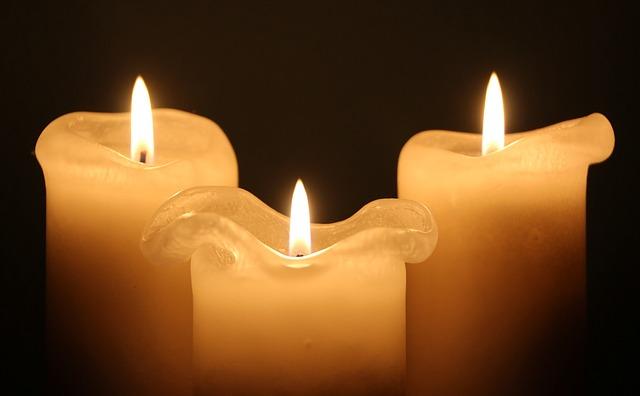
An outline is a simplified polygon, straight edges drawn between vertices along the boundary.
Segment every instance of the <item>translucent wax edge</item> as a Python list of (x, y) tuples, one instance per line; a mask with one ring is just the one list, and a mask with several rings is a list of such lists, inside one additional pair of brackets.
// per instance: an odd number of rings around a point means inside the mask
[(588, 116), (565, 121), (542, 128), (526, 132), (506, 133), (505, 138), (505, 148), (486, 155), (480, 155), (482, 135), (478, 133), (458, 132), (439, 130), (433, 130), (421, 132), (409, 139), (403, 148), (400, 157), (404, 155), (408, 147), (428, 150), (434, 152), (439, 152), (443, 155), (458, 156), (463, 161), (495, 161), (501, 158), (517, 161), (524, 162), (531, 158), (539, 164), (549, 158), (563, 166), (569, 166), (599, 163), (607, 159), (613, 151), (615, 142), (614, 131), (608, 119), (600, 113), (594, 113)]
[[(153, 165), (144, 164), (137, 161), (109, 146), (72, 130), (76, 123), (83, 122), (86, 118), (98, 123), (130, 122), (130, 113), (126, 112), (114, 113), (90, 112), (74, 112), (60, 116), (48, 124), (39, 137), (36, 143), (35, 154), (40, 162), (57, 161), (68, 164), (72, 167), (78, 163), (99, 163), (103, 161), (113, 162), (131, 169), (145, 171), (170, 167), (184, 161), (189, 161), (189, 158), (176, 158)], [(154, 124), (158, 118), (165, 117), (188, 118), (198, 124), (202, 129), (206, 129), (211, 132), (209, 144), (196, 147), (188, 151), (192, 154), (206, 154), (208, 150), (215, 145), (221, 145), (220, 149), (230, 149), (235, 160), (235, 153), (226, 135), (215, 122), (205, 117), (176, 109), (164, 108), (154, 108), (153, 112)]]
[(141, 239), (141, 250), (150, 262), (158, 264), (173, 264), (187, 261), (195, 251), (204, 246), (215, 246), (216, 250), (229, 252), (232, 256), (241, 252), (262, 257), (265, 263), (300, 268), (327, 263), (333, 256), (363, 254), (387, 254), (408, 263), (422, 262), (431, 255), (437, 242), (437, 227), (429, 208), (419, 202), (397, 199), (381, 199), (369, 203), (348, 219), (330, 224), (311, 224), (313, 243), (322, 247), (309, 255), (300, 258), (287, 256), (277, 249), (285, 247), (288, 239), (289, 219), (271, 208), (246, 190), (230, 187), (197, 187), (180, 192), (162, 205), (144, 229)]

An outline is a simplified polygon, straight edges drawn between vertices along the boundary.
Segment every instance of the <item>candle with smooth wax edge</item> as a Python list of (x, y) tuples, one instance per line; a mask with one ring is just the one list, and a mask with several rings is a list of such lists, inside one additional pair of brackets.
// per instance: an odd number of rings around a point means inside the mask
[(411, 138), (402, 149), (398, 166), (398, 197), (429, 203), (439, 224), (439, 244), (427, 265), (409, 266), (407, 276), (408, 395), (579, 394), (582, 389), (585, 319), (585, 196), (588, 166), (607, 159), (615, 145), (613, 131), (605, 116), (594, 114), (529, 132), (506, 134), (504, 148), (488, 145), (488, 154), (481, 155), (481, 134), (440, 131), (422, 132)]
[(46, 185), (47, 261), (46, 266), (48, 389), (54, 394), (111, 395), (186, 395), (191, 394), (192, 311), (189, 266), (156, 266), (146, 262), (139, 249), (139, 237), (145, 224), (161, 203), (178, 191), (198, 184), (237, 185), (237, 166), (234, 152), (227, 138), (217, 125), (203, 117), (172, 109), (151, 109), (149, 104), (147, 112), (133, 117), (134, 133), (137, 120), (153, 121), (154, 131), (150, 125), (137, 132), (152, 133), (151, 140), (130, 149), (130, 114), (78, 113), (67, 114), (53, 121), (39, 136), (35, 153), (43, 169)]
[(276, 212), (245, 190), (220, 187), (204, 187), (187, 190), (165, 203), (145, 229), (142, 239), (142, 248), (148, 259), (161, 265), (172, 265), (190, 260), (194, 305), (194, 365), (195, 391), (197, 395), (268, 395), (285, 394), (308, 395), (403, 395), (405, 375), (405, 263), (421, 262), (430, 255), (438, 237), (436, 227), (428, 208), (416, 202), (390, 199), (373, 201), (347, 220), (332, 224), (312, 224), (306, 223), (315, 251), (305, 251), (294, 237), (287, 247), (289, 230), (304, 230), (305, 226)]

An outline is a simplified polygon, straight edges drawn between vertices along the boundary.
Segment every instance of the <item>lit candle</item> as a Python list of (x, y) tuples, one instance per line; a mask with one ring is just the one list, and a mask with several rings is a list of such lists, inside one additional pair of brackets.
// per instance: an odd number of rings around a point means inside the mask
[(136, 82), (132, 98), (132, 114), (72, 113), (56, 119), (42, 133), (37, 143), (36, 155), (44, 171), (47, 195), (47, 342), (50, 385), (53, 393), (93, 395), (189, 394), (191, 390), (191, 347), (192, 313), (189, 268), (185, 265), (158, 267), (147, 263), (139, 249), (139, 236), (146, 222), (163, 201), (176, 192), (194, 185), (237, 185), (237, 166), (234, 152), (227, 138), (216, 124), (202, 117), (172, 109), (151, 110), (149, 95), (140, 77)]
[(421, 262), (429, 256), (436, 242), (437, 230), (428, 209), (417, 202), (387, 199), (371, 202), (349, 219), (335, 224), (309, 224), (308, 205), (302, 184), (298, 183), (293, 197), (291, 220), (273, 210), (244, 190), (219, 187), (196, 188), (185, 191), (165, 203), (145, 230), (142, 239), (142, 250), (151, 261), (163, 265), (175, 265), (190, 259), (194, 304), (194, 378), (196, 395), (331, 395), (402, 395), (404, 391), (405, 367), (405, 262)]
[(417, 134), (406, 143), (400, 155), (398, 169), (398, 191), (400, 197), (429, 203), (439, 224), (439, 244), (428, 265), (410, 266), (407, 273), (408, 367), (408, 395), (481, 395), (575, 393), (579, 383), (581, 355), (585, 320), (585, 192), (588, 166), (606, 159), (612, 151), (614, 142), (613, 130), (605, 117), (599, 114), (564, 122), (534, 131), (504, 135), (504, 120), (499, 81), (493, 74), (488, 87), (483, 134), (431, 131)]

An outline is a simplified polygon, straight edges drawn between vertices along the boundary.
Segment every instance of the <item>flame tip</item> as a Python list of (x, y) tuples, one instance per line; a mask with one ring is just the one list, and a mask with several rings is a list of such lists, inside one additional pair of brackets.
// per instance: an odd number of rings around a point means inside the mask
[(483, 121), (482, 144), (482, 154), (484, 155), (504, 148), (504, 135), (505, 131), (504, 120), (504, 107), (502, 93), (500, 83), (497, 75), (494, 70), (492, 73), (487, 86)]
[(149, 93), (145, 83), (141, 76), (138, 76), (133, 87), (131, 99), (131, 143), (130, 152), (132, 160), (152, 165), (154, 161), (154, 140), (152, 111)]
[(301, 179), (298, 178), (292, 195), (291, 206), (290, 228), (289, 239), (289, 255), (295, 257), (303, 256), (311, 253), (310, 220), (309, 207), (307, 194)]

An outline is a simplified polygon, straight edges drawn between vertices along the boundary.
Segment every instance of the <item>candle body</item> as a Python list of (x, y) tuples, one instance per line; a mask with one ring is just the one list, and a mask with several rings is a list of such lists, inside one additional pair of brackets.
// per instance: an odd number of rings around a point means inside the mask
[(283, 394), (312, 395), (340, 394), (347, 395), (403, 395), (405, 371), (405, 267), (402, 261), (369, 263), (373, 266), (387, 265), (384, 277), (362, 277), (358, 269), (342, 266), (340, 262), (325, 263), (336, 268), (317, 272), (314, 268), (289, 268), (284, 265), (271, 273), (263, 270), (265, 263), (247, 261), (237, 264), (245, 267), (239, 271), (227, 268), (220, 261), (220, 257), (208, 249), (199, 249), (192, 259), (192, 275), (194, 302), (194, 371), (197, 395), (279, 395)]
[(129, 114), (104, 114), (76, 113), (63, 116), (48, 126), (39, 139), (35, 152), (44, 170), (47, 193), (47, 339), (49, 385), (53, 394), (132, 395), (183, 395), (191, 393), (192, 310), (189, 267), (185, 265), (159, 267), (146, 262), (139, 249), (139, 236), (149, 218), (162, 202), (176, 192), (196, 184), (237, 185), (237, 167), (234, 153), (226, 137), (214, 123), (201, 117), (175, 110), (164, 109), (154, 111), (157, 157), (157, 166), (148, 166), (131, 161), (120, 153), (128, 153)]
[(194, 307), (194, 370), (196, 395), (270, 395), (293, 394), (316, 395), (404, 395), (405, 364), (405, 261), (420, 261), (429, 255), (435, 243), (436, 231), (428, 210), (418, 203), (387, 200), (373, 202), (349, 220), (331, 225), (312, 225), (312, 240), (322, 250), (302, 258), (290, 258), (278, 252), (286, 251), (288, 219), (276, 213), (245, 191), (219, 188), (214, 190), (190, 190), (178, 196), (164, 206), (145, 232), (142, 249), (152, 258), (159, 261), (191, 257)]
[(429, 202), (440, 227), (438, 247), (427, 265), (408, 267), (407, 294), (408, 338), (408, 395), (574, 394), (582, 391), (585, 324), (585, 196), (588, 165), (606, 159), (613, 148), (613, 132), (607, 120), (599, 114), (530, 132), (507, 135), (507, 148), (483, 157), (470, 155), (480, 147), (481, 135), (433, 131), (418, 134), (405, 145), (399, 160), (398, 187), (399, 197)]

